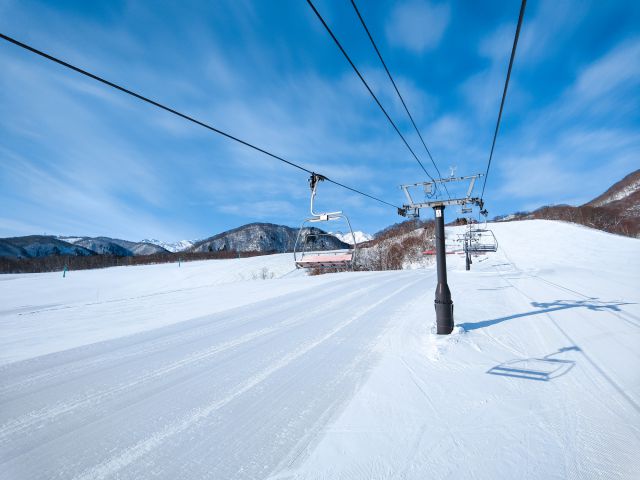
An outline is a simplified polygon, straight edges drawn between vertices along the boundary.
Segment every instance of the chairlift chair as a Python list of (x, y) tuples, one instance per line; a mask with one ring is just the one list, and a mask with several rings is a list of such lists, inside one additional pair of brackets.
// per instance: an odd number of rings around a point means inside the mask
[[(473, 212), (473, 204), (467, 203), (465, 203), (460, 206), (460, 213), (463, 215), (467, 215)], [(470, 215), (466, 218), (469, 220), (470, 219)]]
[(470, 253), (481, 253), (496, 252), (498, 248), (498, 242), (492, 230), (484, 228), (470, 228), (465, 234), (465, 240), (464, 242), (465, 250)]
[[(323, 176), (313, 173), (309, 179), (311, 191), (310, 207), (311, 217), (304, 220), (298, 232), (294, 248), (294, 261), (297, 268), (313, 269), (311, 268), (325, 269), (352, 270), (356, 259), (357, 245), (356, 239), (348, 217), (340, 211), (321, 213), (314, 212), (314, 200), (316, 195), (318, 182), (325, 180)], [(329, 249), (321, 249), (327, 246), (328, 237), (336, 238), (333, 233), (328, 233), (312, 225), (322, 222), (333, 222), (331, 221), (342, 222), (346, 228), (345, 233), (352, 238), (353, 243), (351, 248)]]

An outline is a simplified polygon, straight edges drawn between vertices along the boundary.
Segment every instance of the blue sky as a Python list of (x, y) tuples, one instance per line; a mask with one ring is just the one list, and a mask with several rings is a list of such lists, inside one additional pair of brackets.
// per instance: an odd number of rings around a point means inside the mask
[[(399, 205), (403, 200), (398, 185), (427, 180), (304, 1), (59, 1), (0, 0), (0, 31), (146, 95), (334, 179)], [(152, 237), (167, 241), (202, 238), (255, 220), (296, 226), (308, 213), (307, 175), (4, 42), (0, 44), (0, 236), (36, 234), (105, 235), (135, 240)], [(491, 216), (556, 203), (580, 204), (594, 197), (640, 165), (640, 2), (544, 0), (529, 1), (485, 199)], [(358, 0), (358, 4), (443, 174), (454, 166), (458, 175), (482, 172), (486, 166), (520, 1), (448, 2)], [(319, 0), (315, 3), (428, 168), (430, 164), (348, 0)], [(319, 209), (344, 209), (356, 229), (372, 232), (400, 220), (393, 209), (325, 183), (318, 192)]]

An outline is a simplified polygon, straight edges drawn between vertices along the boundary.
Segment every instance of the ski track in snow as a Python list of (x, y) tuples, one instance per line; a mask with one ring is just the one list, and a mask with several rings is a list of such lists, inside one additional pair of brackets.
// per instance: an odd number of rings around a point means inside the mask
[(119, 455), (79, 476), (74, 477), (78, 480), (100, 479), (119, 470), (159, 445), (168, 437), (178, 434), (219, 409), (247, 391), (262, 382), (277, 371), (285, 367), (295, 360), (313, 349), (335, 335), (350, 324), (378, 306), (407, 289), (411, 284), (394, 290), (391, 294), (384, 297), (356, 314), (321, 337), (299, 347), (265, 369), (247, 380), (223, 399), (200, 408), (183, 419), (129, 448)]
[[(496, 254), (476, 258), (471, 272), (465, 272), (462, 257), (448, 257), (457, 328), (450, 337), (432, 334), (434, 269), (399, 272), (358, 273), (292, 278), (287, 255), (184, 265), (173, 285), (158, 273), (176, 275), (167, 266), (73, 272), (74, 289), (87, 278), (103, 291), (104, 299), (91, 302), (92, 291), (62, 291), (58, 277), (44, 275), (4, 277), (0, 329), (10, 362), (0, 366), (0, 479), (215, 478), (245, 479), (494, 478), (639, 478), (640, 418), (640, 349), (639, 242), (557, 222), (532, 221), (494, 225), (501, 246)], [(264, 265), (286, 278), (257, 282), (248, 279)], [(23, 289), (29, 285), (56, 287), (40, 297), (28, 298)], [(118, 286), (119, 276), (130, 279), (126, 287)], [(128, 288), (143, 280), (145, 288)], [(446, 230), (455, 239), (456, 228)]]
[[(450, 257), (450, 284), (454, 300), (456, 320), (469, 330), (443, 339), (427, 333), (417, 307), (429, 300), (420, 297), (388, 338), (380, 364), (337, 419), (325, 431), (325, 436), (306, 458), (281, 470), (273, 479), (376, 478), (559, 478), (638, 478), (640, 471), (636, 453), (640, 445), (640, 417), (637, 407), (640, 388), (637, 316), (638, 310), (638, 242), (616, 237), (617, 255), (610, 256), (609, 238), (597, 232), (552, 222), (532, 223), (496, 227), (501, 249), (482, 263), (477, 257), (471, 272), (462, 272), (462, 259)], [(486, 374), (497, 364), (508, 366), (518, 360), (524, 375), (512, 377)], [(571, 365), (565, 372), (546, 381), (535, 380), (536, 370), (551, 365)], [(579, 257), (577, 267), (563, 256), (580, 247), (590, 252)], [(550, 239), (546, 244), (524, 229), (539, 226)], [(564, 272), (580, 269), (580, 275)], [(636, 281), (622, 282), (625, 277)]]
[[(264, 336), (309, 320), (319, 313), (317, 308), (313, 308), (304, 312), (302, 316), (273, 323), (269, 326), (214, 345), (189, 354), (175, 361), (164, 364), (150, 371), (142, 372), (131, 381), (123, 383), (92, 393), (83, 393), (73, 400), (67, 399), (56, 405), (49, 405), (38, 411), (32, 411), (5, 424), (0, 426), (0, 448), (8, 448), (4, 443), (9, 437), (34, 426), (39, 423), (49, 422), (59, 415), (69, 413), (79, 408), (91, 405), (135, 387), (162, 377), (174, 371), (205, 360), (217, 354)], [(20, 387), (38, 382), (52, 384), (55, 378), (63, 375), (68, 378), (72, 373), (66, 364), (64, 369), (58, 370), (57, 374), (45, 373), (34, 378), (30, 377), (22, 380), (22, 385), (11, 384), (4, 389), (15, 391)], [(366, 288), (360, 288), (340, 297), (340, 303), (352, 300), (366, 291)], [(148, 346), (143, 349), (132, 352), (128, 357), (144, 358), (152, 354)], [(123, 355), (118, 351), (117, 355), (112, 355), (108, 361), (111, 365), (116, 359), (118, 366), (122, 365)], [(312, 301), (320, 295), (316, 293), (305, 297), (304, 302)], [(78, 363), (77, 368), (83, 371), (87, 370), (87, 362)], [(203, 333), (200, 329), (196, 332), (189, 328), (189, 337), (193, 337), (195, 332), (199, 335)], [(338, 289), (334, 288), (322, 291), (322, 297)], [(165, 351), (169, 346), (165, 340), (165, 335), (161, 347)], [(106, 367), (93, 364), (92, 369), (101, 369)], [(258, 308), (258, 315), (263, 315), (267, 312)], [(289, 303), (290, 308), (295, 306), (296, 301)], [(178, 337), (179, 342), (184, 344), (184, 340)], [(239, 311), (235, 316), (244, 316)], [(79, 374), (76, 370), (74, 377)], [(102, 364), (108, 362), (103, 359)], [(345, 288), (340, 284), (340, 289)], [(332, 306), (337, 304), (333, 301)], [(216, 321), (214, 316), (211, 320)]]
[[(400, 293), (420, 281), (413, 276), (399, 282), (395, 275), (387, 273), (366, 279), (345, 276), (324, 288), (298, 296), (282, 297), (204, 318), (125, 338), (11, 364), (3, 367), (2, 417), (10, 416), (0, 427), (0, 459), (6, 472), (22, 470), (30, 478), (107, 478), (114, 475), (125, 478), (139, 478), (140, 473), (128, 473), (123, 469), (162, 446), (168, 439), (185, 434), (219, 410), (229, 405), (302, 357), (306, 356), (357, 322), (366, 327), (367, 315), (383, 306), (386, 311), (393, 306)], [(225, 354), (222, 360), (229, 370), (234, 360), (249, 356), (253, 348), (268, 349), (267, 362), (259, 362), (249, 371), (241, 371), (232, 382), (219, 382), (221, 395), (198, 395), (161, 428), (149, 431), (147, 427), (157, 427), (153, 421), (144, 423), (143, 431), (137, 431), (131, 436), (140, 440), (127, 446), (131, 439), (123, 441), (123, 449), (88, 469), (81, 468), (83, 463), (67, 453), (52, 455), (68, 444), (76, 444), (78, 437), (90, 439), (108, 423), (102, 416), (106, 412), (117, 417), (144, 404), (167, 401), (181, 384), (197, 385), (195, 390), (216, 390), (216, 383), (199, 383), (215, 371), (216, 359)], [(342, 382), (366, 374), (349, 367), (354, 360), (370, 354), (369, 350), (353, 349), (336, 370), (328, 371), (329, 377), (342, 378)], [(331, 396), (322, 395), (326, 405), (318, 405), (319, 417), (328, 420), (341, 402), (347, 401), (351, 387), (347, 384), (344, 391)], [(43, 456), (59, 467), (57, 474), (31, 469), (25, 459)], [(223, 468), (229, 477), (255, 478), (256, 471), (229, 461)], [(277, 340), (288, 336), (299, 339), (280, 352), (278, 348), (287, 342)], [(324, 384), (307, 386), (310, 392), (326, 389)], [(199, 349), (199, 343), (210, 344), (209, 338), (220, 341)], [(380, 328), (388, 319), (383, 316), (375, 323)], [(378, 330), (374, 328), (363, 337), (375, 335)], [(192, 472), (197, 477), (209, 470)], [(117, 431), (106, 434), (118, 437)], [(96, 349), (95, 359), (89, 354)], [(298, 390), (300, 384), (290, 386)]]
[[(215, 334), (239, 323), (238, 316), (245, 324), (261, 316), (278, 313), (281, 308), (279, 302), (287, 302), (289, 308), (299, 308), (306, 304), (316, 302), (322, 298), (336, 294), (344, 289), (346, 281), (342, 279), (333, 283), (320, 291), (311, 292), (305, 291), (298, 294), (296, 299), (278, 298), (266, 305), (257, 305), (249, 304), (248, 306), (204, 317), (168, 327), (164, 330), (159, 330), (152, 336), (145, 332), (139, 337), (131, 337), (133, 346), (119, 342), (117, 349), (108, 343), (104, 344), (104, 353), (91, 346), (89, 355), (83, 355), (81, 350), (74, 351), (78, 358), (65, 358), (59, 367), (52, 361), (47, 369), (37, 369), (36, 373), (19, 376), (18, 383), (5, 382), (0, 388), (0, 396), (12, 392), (18, 392), (26, 386), (36, 383), (57, 381), (60, 376), (68, 378), (78, 370), (99, 369), (105, 364), (113, 364), (116, 360), (122, 363), (132, 357), (144, 357), (165, 350), (168, 344), (182, 341), (195, 339), (202, 335)], [(271, 325), (264, 331), (271, 331), (279, 325), (289, 323), (286, 321)], [(353, 291), (344, 295), (347, 299), (353, 296)], [(241, 342), (241, 339), (236, 338), (230, 343)], [(2, 434), (2, 427), (0, 427), (0, 437)], [(221, 347), (213, 347), (213, 351)], [(256, 335), (257, 331), (249, 334)], [(190, 357), (197, 357), (195, 353)]]

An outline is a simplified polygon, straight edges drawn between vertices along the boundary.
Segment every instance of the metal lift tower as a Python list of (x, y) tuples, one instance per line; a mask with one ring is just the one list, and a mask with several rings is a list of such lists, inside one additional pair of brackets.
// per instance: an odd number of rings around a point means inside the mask
[[(401, 185), (408, 202), (398, 211), (400, 215), (405, 216), (418, 217), (421, 208), (433, 208), (435, 215), (435, 227), (437, 274), (438, 281), (435, 293), (435, 305), (437, 329), (437, 334), (446, 335), (451, 333), (454, 325), (453, 314), (453, 304), (447, 280), (444, 225), (444, 211), (446, 206), (453, 205), (476, 205), (483, 211), (483, 199), (471, 196), (475, 183), (484, 174), (477, 174), (471, 176), (442, 178), (429, 182), (424, 182), (406, 185)], [(434, 196), (437, 185), (450, 182), (469, 182), (465, 197), (459, 198), (437, 199), (429, 199)], [(412, 198), (411, 189), (422, 189), (426, 200), (418, 203)]]

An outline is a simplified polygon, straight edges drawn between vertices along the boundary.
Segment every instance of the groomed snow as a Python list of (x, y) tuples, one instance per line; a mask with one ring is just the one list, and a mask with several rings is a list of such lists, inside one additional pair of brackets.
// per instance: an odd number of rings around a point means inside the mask
[[(292, 293), (305, 286), (294, 279), (303, 273), (295, 271), (292, 254), (281, 254), (230, 260), (202, 261), (76, 271), (67, 272), (64, 279), (61, 272), (36, 274), (0, 275), (0, 324), (2, 331), (0, 342), (0, 364), (63, 350), (156, 328), (281, 295)], [(278, 278), (289, 275), (290, 281), (262, 283), (263, 278)], [(321, 278), (319, 284), (329, 281)]]
[[(640, 241), (559, 222), (537, 220), (491, 224), (501, 247), (497, 253), (475, 258), (471, 272), (465, 272), (463, 258), (449, 254), (449, 282), (455, 304), (456, 331), (448, 338), (432, 334), (434, 268), (394, 272), (359, 272), (307, 277), (294, 270), (290, 255), (75, 272), (67, 274), (3, 275), (0, 283), (0, 479), (190, 478), (353, 479), (386, 478), (545, 478), (640, 478), (640, 275)], [(460, 229), (452, 227), (447, 233), (452, 241)]]

